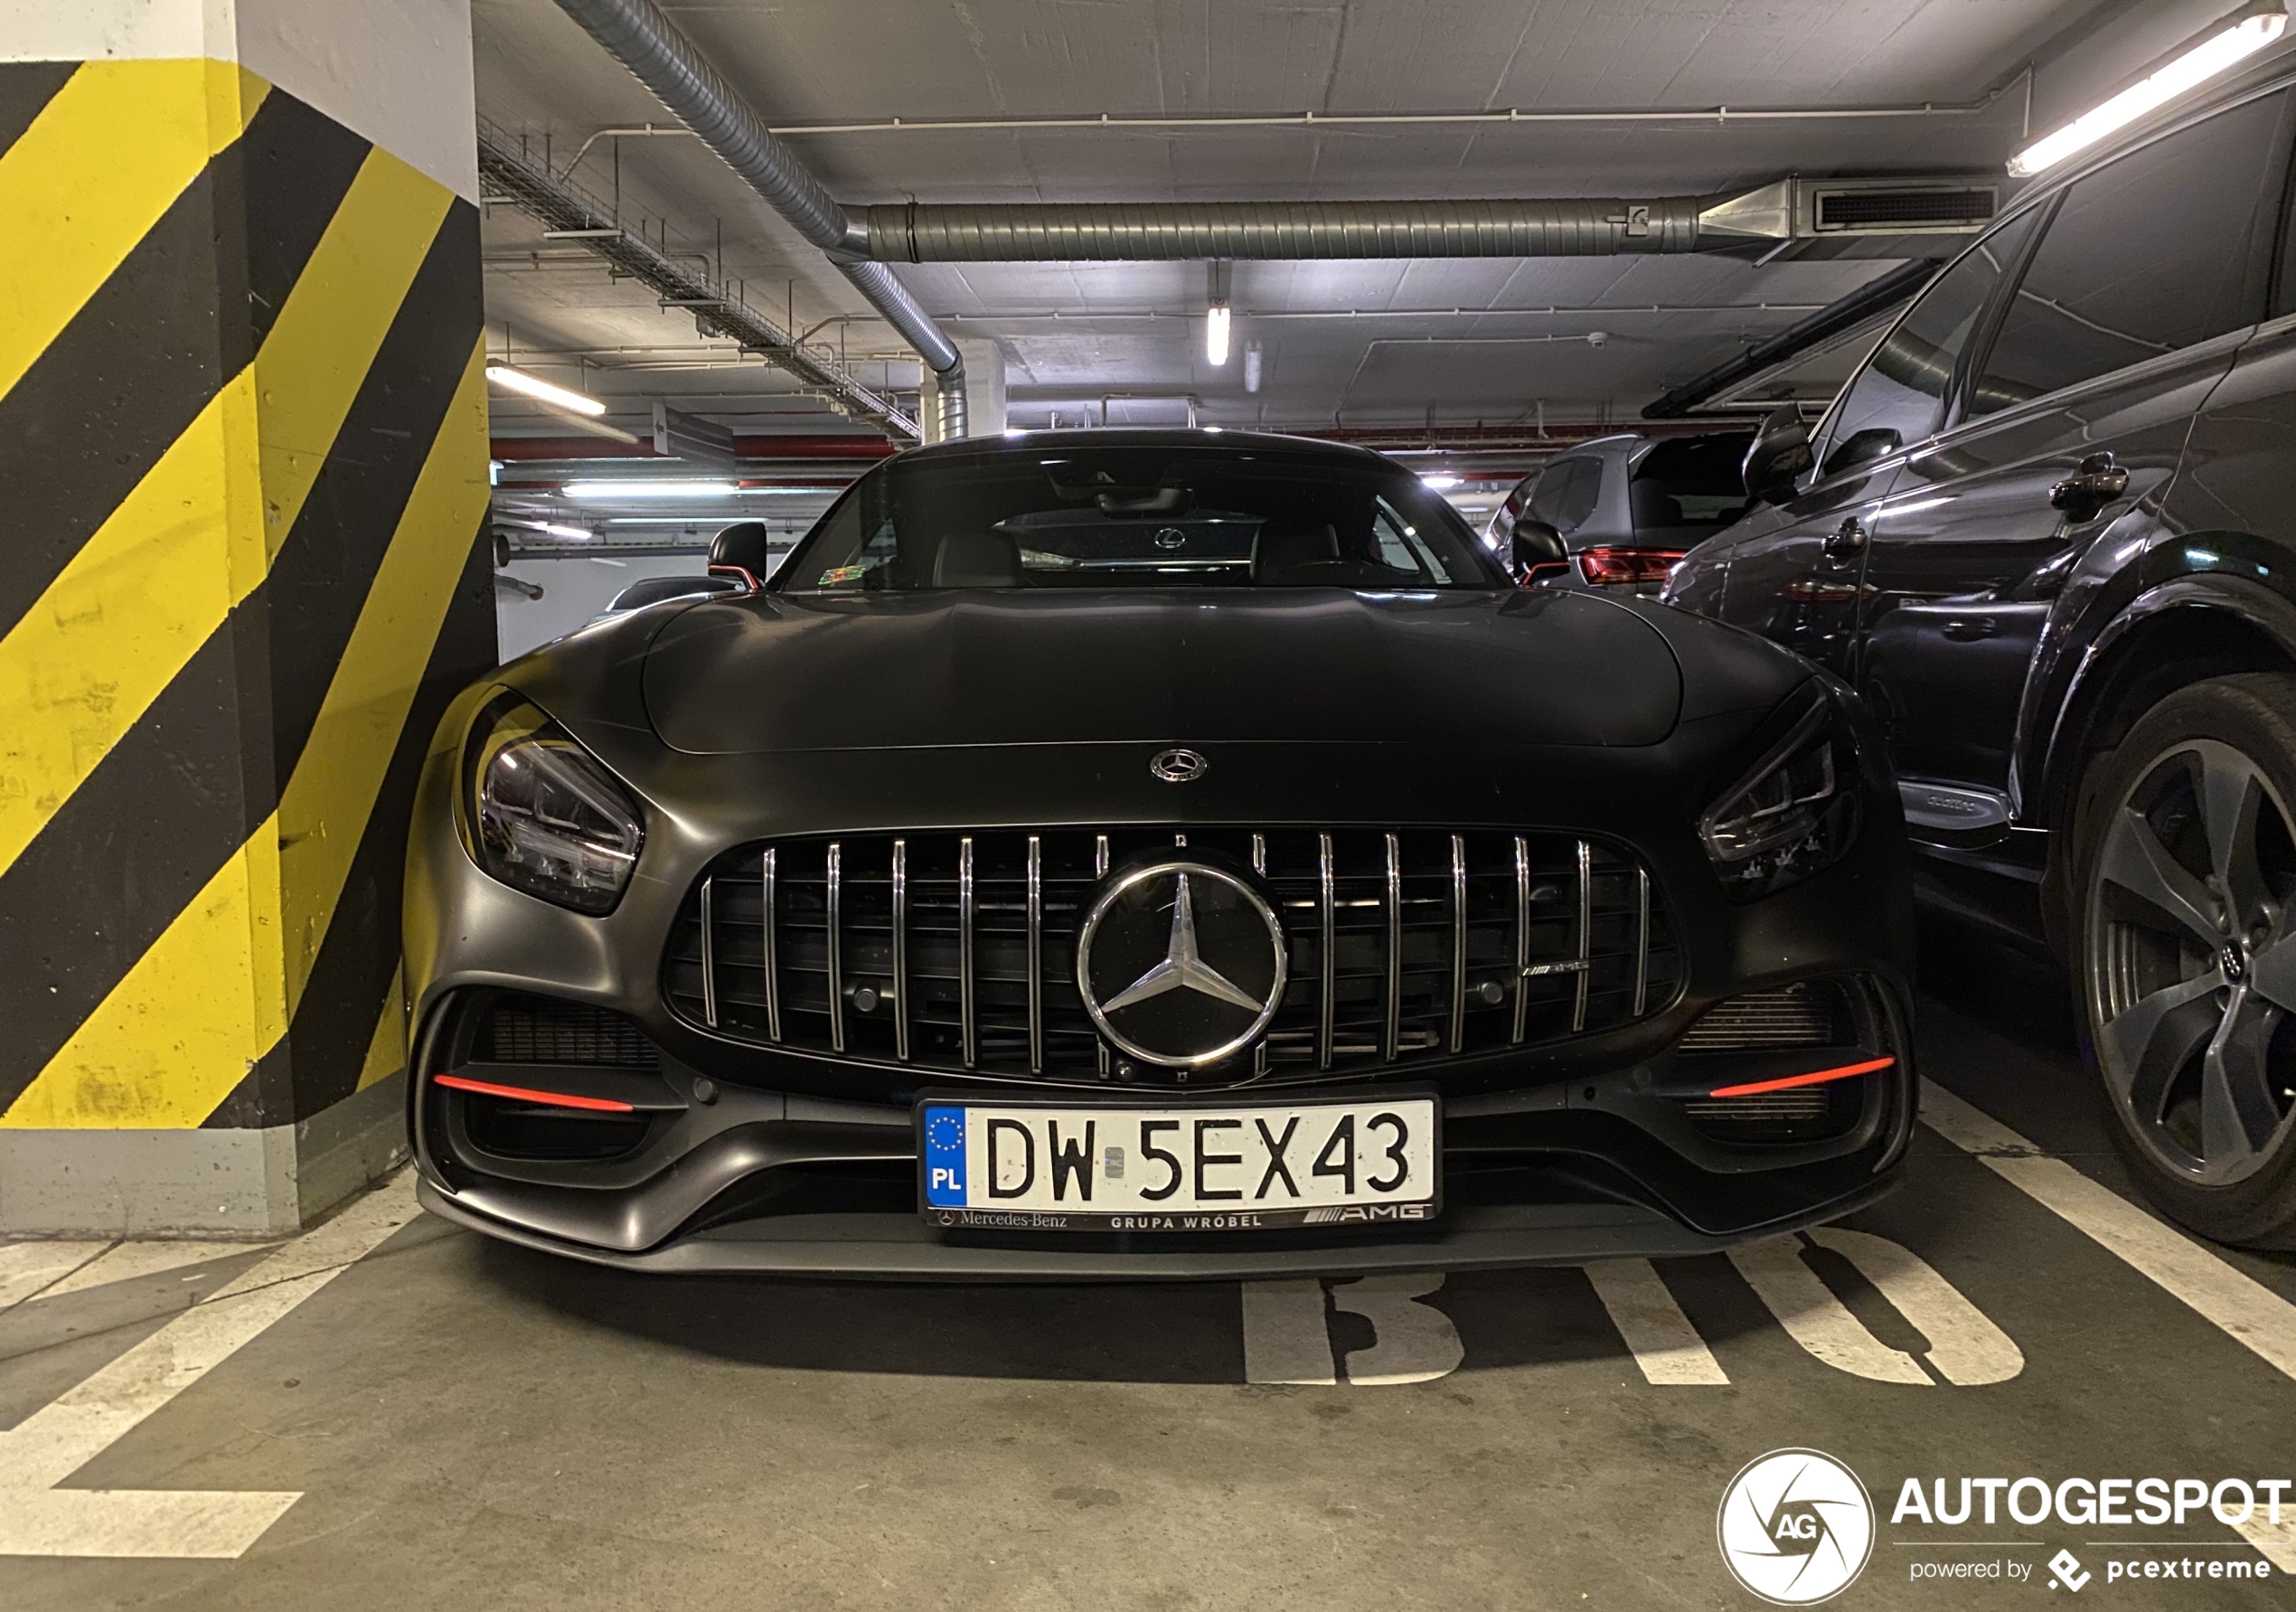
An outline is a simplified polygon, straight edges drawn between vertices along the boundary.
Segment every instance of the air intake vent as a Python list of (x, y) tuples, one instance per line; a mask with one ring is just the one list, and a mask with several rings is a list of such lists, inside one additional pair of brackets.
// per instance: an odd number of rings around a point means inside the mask
[(1684, 1053), (1753, 1051), (1834, 1045), (1839, 1004), (1839, 988), (1828, 982), (1798, 982), (1783, 988), (1730, 998), (1710, 1008), (1683, 1038), (1679, 1048)]
[(1988, 186), (1905, 188), (1863, 186), (1812, 189), (1811, 225), (1817, 233), (1922, 233), (1978, 230), (1990, 222), (1999, 209), (1999, 191)]
[(504, 1063), (592, 1065), (633, 1068), (658, 1068), (659, 1055), (634, 1021), (606, 1008), (542, 997), (507, 994), (494, 1000), (477, 1029), (472, 1055), (480, 1061)]
[(1469, 1055), (1617, 1027), (1663, 1009), (1678, 992), (1682, 965), (1663, 900), (1639, 863), (1604, 844), (1564, 834), (1413, 829), (1239, 830), (1196, 828), (876, 834), (756, 845), (721, 860), (689, 898), (664, 964), (669, 1004), (682, 1018), (733, 1039), (881, 1062), (1052, 1078), (1106, 1078), (1110, 1058), (1088, 1018), (1074, 977), (1078, 919), (1106, 870), (1134, 853), (1172, 846), (1222, 852), (1260, 872), (1285, 926), (1291, 983), (1261, 1046), (1209, 1076), (1228, 1083), (1283, 1069), (1358, 1069)]

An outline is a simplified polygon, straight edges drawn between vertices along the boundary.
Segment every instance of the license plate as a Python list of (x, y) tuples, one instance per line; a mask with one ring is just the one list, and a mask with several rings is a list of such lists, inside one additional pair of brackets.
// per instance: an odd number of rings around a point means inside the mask
[(917, 1106), (924, 1215), (930, 1223), (951, 1229), (1166, 1232), (1243, 1231), (1297, 1227), (1369, 1227), (1433, 1221), (1439, 1206), (1437, 1104), (1430, 1096), (1397, 1096), (1380, 1098), (1168, 1108), (968, 1101), (930, 1097)]

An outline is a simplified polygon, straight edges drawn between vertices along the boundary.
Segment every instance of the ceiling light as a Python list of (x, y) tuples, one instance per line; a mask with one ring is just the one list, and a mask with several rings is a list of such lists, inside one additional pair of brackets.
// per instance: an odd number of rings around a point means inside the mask
[(2278, 39), (2287, 26), (2287, 14), (2278, 3), (2269, 10), (2251, 8), (2143, 80), (2017, 155), (2007, 166), (2012, 177), (2033, 176), (2093, 145), (2200, 84), (2225, 72)]
[(1461, 485), (1461, 477), (1454, 474), (1444, 472), (1422, 474), (1420, 478), (1427, 487), (1437, 490), (1445, 490)]
[(1221, 432), (1223, 428), (1216, 424), (1207, 424), (1202, 429), (1207, 434), (1218, 434)]
[(1257, 393), (1261, 386), (1263, 356), (1260, 344), (1256, 340), (1247, 343), (1244, 354), (1244, 383), (1247, 393)]
[(579, 499), (604, 499), (673, 497), (723, 497), (735, 495), (742, 490), (736, 484), (726, 481), (648, 479), (613, 481), (578, 481), (567, 483), (560, 490), (564, 495)]
[(1214, 367), (1224, 365), (1228, 360), (1230, 341), (1230, 310), (1225, 303), (1215, 303), (1208, 308), (1206, 322), (1206, 351), (1208, 362)]
[(550, 405), (585, 416), (600, 416), (606, 411), (606, 403), (582, 393), (560, 387), (504, 365), (489, 365), (485, 372), (489, 382)]

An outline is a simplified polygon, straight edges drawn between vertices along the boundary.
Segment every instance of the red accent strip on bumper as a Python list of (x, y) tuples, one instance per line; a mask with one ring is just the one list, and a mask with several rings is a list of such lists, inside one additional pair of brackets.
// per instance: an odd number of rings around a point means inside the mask
[(634, 1105), (621, 1101), (490, 1083), (452, 1074), (438, 1074), (432, 1077), (434, 1084), (491, 1096), (552, 1106), (613, 1112), (635, 1112)]
[(1755, 1095), (1848, 1079), (1889, 1068), (1896, 1061), (1893, 1056), (1882, 1058), (1775, 1079), (1717, 1089), (1707, 1094), (1713, 1098), (1727, 1098)]

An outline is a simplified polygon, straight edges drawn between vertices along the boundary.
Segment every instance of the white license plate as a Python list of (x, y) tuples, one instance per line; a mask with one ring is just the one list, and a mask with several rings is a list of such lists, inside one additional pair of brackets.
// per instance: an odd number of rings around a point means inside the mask
[(1161, 1232), (1250, 1230), (1306, 1226), (1365, 1227), (1425, 1223), (1438, 1211), (1438, 1113), (1435, 1098), (1413, 1095), (1374, 1099), (1183, 1108), (1049, 1106), (927, 1099), (917, 1108), (925, 1217), (946, 1228)]

